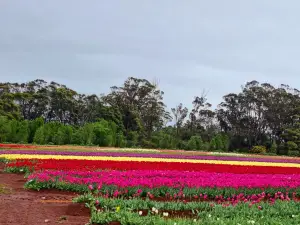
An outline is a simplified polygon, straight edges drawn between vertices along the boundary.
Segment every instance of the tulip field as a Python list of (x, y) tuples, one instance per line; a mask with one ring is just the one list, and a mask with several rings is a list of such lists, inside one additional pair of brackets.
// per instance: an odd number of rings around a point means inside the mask
[(24, 173), (27, 181), (23, 188), (39, 191), (44, 189), (77, 192), (78, 196), (72, 200), (77, 203), (83, 203), (90, 209), (90, 224), (187, 224), (300, 224), (300, 158), (273, 156), (245, 155), (230, 153), (202, 152), (148, 149), (122, 149), (74, 146), (45, 146), (0, 144), (0, 158), (5, 164), (5, 173)]

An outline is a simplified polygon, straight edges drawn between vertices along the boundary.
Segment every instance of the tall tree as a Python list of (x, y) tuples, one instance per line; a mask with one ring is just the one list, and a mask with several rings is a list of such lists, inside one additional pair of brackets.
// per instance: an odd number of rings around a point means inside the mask
[(163, 102), (163, 92), (158, 89), (157, 85), (153, 84), (146, 79), (142, 79), (130, 77), (124, 82), (123, 86), (119, 87), (115, 86), (111, 88), (111, 93), (103, 97), (104, 101), (110, 106), (119, 110), (123, 116), (123, 123), (127, 133), (127, 135), (129, 131), (137, 131), (141, 132), (145, 131), (148, 137), (156, 127), (160, 127), (163, 123), (164, 118), (168, 117), (168, 113), (166, 112), (164, 103)]
[(180, 129), (183, 124), (184, 121), (187, 116), (188, 112), (188, 110), (185, 106), (184, 109), (182, 103), (175, 107), (177, 108), (172, 108), (171, 110), (174, 116), (175, 123), (177, 136), (179, 136)]

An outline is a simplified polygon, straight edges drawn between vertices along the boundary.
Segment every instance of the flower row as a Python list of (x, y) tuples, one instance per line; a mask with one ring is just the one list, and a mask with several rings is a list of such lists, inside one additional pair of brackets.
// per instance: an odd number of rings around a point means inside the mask
[(29, 176), (29, 179), (35, 179), (38, 181), (46, 181), (59, 180), (57, 181), (73, 184), (82, 184), (86, 185), (90, 184), (105, 185), (114, 185), (121, 188), (128, 187), (143, 187), (154, 188), (161, 187), (186, 188), (255, 188), (265, 188), (269, 187), (274, 188), (278, 188), (282, 187), (287, 188), (296, 188), (300, 187), (300, 175), (298, 174), (291, 175), (277, 174), (239, 174), (225, 173), (203, 172), (175, 171), (136, 170), (126, 171), (111, 170), (107, 171), (84, 172), (76, 171), (46, 171), (36, 172)]
[(41, 155), (64, 156), (96, 156), (119, 157), (134, 157), (132, 158), (139, 157), (151, 158), (172, 159), (184, 159), (207, 160), (215, 160), (226, 161), (255, 162), (268, 162), (289, 163), (293, 163), (300, 164), (300, 159), (295, 158), (295, 159), (265, 158), (247, 157), (221, 156), (203, 155), (202, 156), (198, 155), (176, 155), (164, 154), (144, 153), (140, 153), (118, 152), (88, 152), (80, 151), (82, 152), (60, 151), (34, 150), (4, 150), (0, 152), (0, 155), (8, 154), (35, 155)]
[(38, 155), (32, 154), (34, 155), (20, 154), (2, 154), (2, 158), (3, 157), (10, 160), (19, 159), (54, 159), (58, 160), (69, 159), (79, 160), (104, 161), (108, 161), (131, 162), (153, 162), (160, 163), (158, 162), (171, 163), (180, 163), (197, 164), (201, 166), (203, 164), (226, 165), (235, 165), (250, 166), (257, 167), (255, 166), (272, 167), (280, 167), (295, 168), (300, 169), (300, 164), (294, 163), (287, 163), (255, 162), (233, 161), (211, 160), (207, 160), (185, 159), (181, 159), (159, 158), (133, 157), (121, 157), (99, 156), (90, 156), (58, 155)]
[(160, 152), (160, 151), (156, 149), (152, 149), (132, 148), (119, 148), (109, 147), (89, 146), (84, 146), (64, 145), (40, 145), (20, 144), (8, 144), (0, 143), (0, 149), (4, 149), (19, 150), (23, 149), (30, 150), (60, 150), (58, 151), (65, 150), (94, 151), (107, 151), (134, 152), (152, 152), (152, 153), (156, 152)]
[(185, 202), (194, 201), (212, 201), (219, 204), (230, 204), (234, 205), (240, 202), (255, 204), (266, 201), (272, 203), (277, 200), (290, 201), (290, 200), (299, 201), (300, 188), (286, 188), (282, 187), (276, 188), (269, 187), (265, 188), (237, 188), (205, 187), (189, 188), (161, 186), (157, 187), (131, 186), (120, 187), (110, 181), (110, 183), (97, 180), (90, 178), (89, 183), (87, 178), (83, 181), (78, 180), (77, 177), (69, 178), (50, 176), (44, 173), (30, 176), (28, 181), (25, 185), (26, 188), (35, 190), (48, 189), (56, 189), (82, 193), (92, 193), (97, 196), (101, 196), (105, 198), (130, 198), (134, 197), (139, 198), (144, 198), (146, 197), (153, 200), (173, 201), (178, 200)]
[(93, 160), (81, 160), (63, 159), (59, 160), (53, 159), (40, 159), (36, 160), (26, 159), (19, 159), (11, 162), (6, 165), (7, 168), (11, 168), (15, 167), (19, 168), (24, 167), (28, 167), (32, 170), (62, 170), (67, 171), (71, 170), (84, 171), (90, 171), (111, 169), (112, 170), (153, 170), (176, 171), (202, 171), (220, 173), (249, 174), (300, 174), (300, 168), (287, 167), (265, 166), (254, 166), (232, 165), (202, 163), (193, 163), (167, 162), (139, 162), (133, 161), (129, 163), (126, 161), (119, 161), (103, 160), (99, 161)]
[(231, 156), (239, 157), (243, 158), (246, 157), (264, 159), (285, 159), (294, 161), (298, 159), (286, 156), (270, 156), (264, 155), (233, 153), (235, 152), (213, 152), (193, 151), (177, 150), (155, 149), (130, 148), (118, 148), (110, 147), (88, 146), (84, 146), (62, 145), (41, 145), (19, 144), (8, 144), (0, 143), (0, 149), (20, 150), (24, 149), (29, 150), (40, 150), (45, 151), (43, 150), (60, 151), (70, 151), (74, 152), (78, 151), (91, 152), (103, 152), (107, 151), (112, 152), (129, 152), (150, 153), (165, 154), (169, 155), (196, 156), (198, 155), (201, 156), (205, 155), (230, 157)]

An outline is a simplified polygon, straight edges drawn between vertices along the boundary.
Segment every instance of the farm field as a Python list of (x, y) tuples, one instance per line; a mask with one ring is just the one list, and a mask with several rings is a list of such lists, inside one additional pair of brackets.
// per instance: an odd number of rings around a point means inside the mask
[(1, 171), (0, 176), (0, 199), (1, 203), (0, 212), (1, 217), (0, 224), (87, 224), (177, 224), (289, 224), (300, 224), (300, 158), (272, 156), (246, 155), (210, 152), (146, 149), (125, 149), (73, 146), (45, 146), (0, 144)]

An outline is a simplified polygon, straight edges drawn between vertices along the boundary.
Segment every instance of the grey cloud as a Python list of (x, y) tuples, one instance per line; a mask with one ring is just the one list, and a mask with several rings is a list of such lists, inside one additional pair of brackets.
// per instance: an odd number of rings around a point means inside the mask
[(203, 88), (208, 90), (208, 98), (215, 105), (220, 102), (223, 95), (229, 92), (238, 91), (243, 83), (254, 79), (264, 82), (268, 81), (277, 85), (284, 83), (295, 85), (299, 82), (300, 67), (298, 63), (300, 52), (300, 29), (298, 25), (300, 2), (296, 0), (254, 0), (250, 1), (230, 0), (226, 1), (218, 0), (192, 0), (188, 1), (174, 0), (147, 0), (143, 1), (133, 0), (123, 1), (119, 0), (105, 1), (56, 0), (48, 1), (34, 0), (20, 1), (1, 0), (0, 6), (0, 78), (4, 81), (24, 81), (39, 78), (61, 82), (84, 93), (97, 93), (108, 92), (111, 85), (120, 85), (129, 76), (144, 77), (151, 80), (155, 78), (159, 80), (161, 88), (165, 91), (165, 98), (169, 108), (180, 102), (190, 104), (194, 96), (201, 94)]

